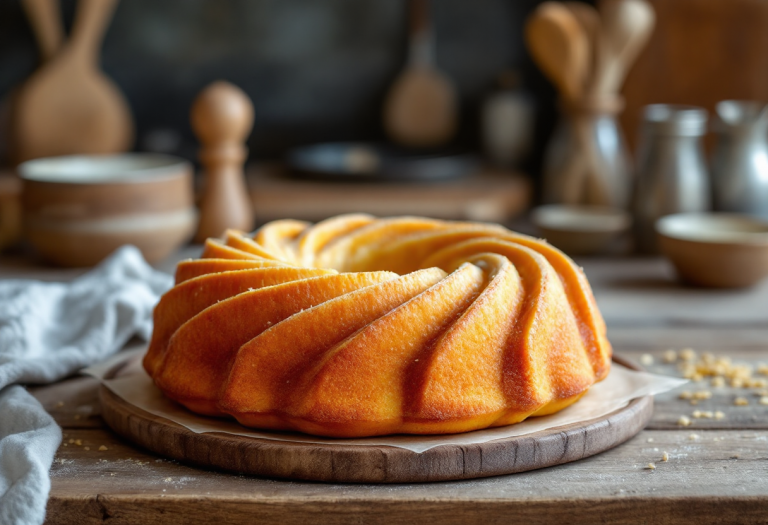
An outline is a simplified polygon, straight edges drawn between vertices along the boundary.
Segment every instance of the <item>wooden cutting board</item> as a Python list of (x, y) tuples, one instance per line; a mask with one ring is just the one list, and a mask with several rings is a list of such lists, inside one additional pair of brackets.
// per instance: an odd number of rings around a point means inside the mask
[[(421, 453), (391, 446), (335, 445), (268, 440), (222, 433), (196, 433), (167, 419), (151, 414), (127, 402), (102, 385), (100, 391), (103, 418), (113, 430), (127, 439), (162, 456), (198, 466), (263, 477), (343, 483), (387, 483), (432, 482), (478, 478), (529, 471), (579, 460), (612, 448), (631, 438), (646, 426), (653, 413), (653, 398), (648, 396), (631, 401), (627, 406), (612, 413), (589, 421), (558, 427), (535, 433), (471, 445), (448, 445), (438, 446)], [(630, 363), (613, 358), (625, 366), (635, 368)]]

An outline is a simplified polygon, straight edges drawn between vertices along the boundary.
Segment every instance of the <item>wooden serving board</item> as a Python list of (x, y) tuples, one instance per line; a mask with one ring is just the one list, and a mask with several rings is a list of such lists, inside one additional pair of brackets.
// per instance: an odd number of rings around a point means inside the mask
[[(625, 407), (607, 415), (585, 422), (558, 427), (535, 433), (471, 445), (443, 445), (418, 453), (391, 446), (333, 445), (268, 440), (222, 433), (197, 433), (166, 419), (149, 413), (127, 402), (102, 385), (100, 391), (103, 418), (114, 431), (131, 441), (162, 456), (198, 466), (264, 477), (347, 483), (392, 483), (429, 482), (470, 479), (522, 472), (571, 462), (603, 452), (628, 440), (645, 427), (653, 413), (653, 397), (647, 396), (633, 400)], [(630, 363), (614, 358), (620, 364), (634, 368)]]

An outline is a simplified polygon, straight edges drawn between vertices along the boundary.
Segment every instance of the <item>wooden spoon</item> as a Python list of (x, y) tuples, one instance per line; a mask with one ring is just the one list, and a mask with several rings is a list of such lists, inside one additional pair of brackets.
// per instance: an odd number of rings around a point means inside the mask
[(24, 85), (19, 97), (13, 124), (16, 149), (15, 160), (19, 162), (38, 157), (79, 153), (92, 154), (121, 152), (130, 148), (132, 142), (133, 126), (127, 103), (115, 85), (98, 68), (99, 45), (109, 19), (117, 0), (79, 0), (71, 38), (54, 59), (44, 64)]
[(601, 30), (601, 21), (600, 16), (596, 9), (592, 6), (583, 2), (573, 1), (564, 2), (565, 7), (569, 9), (573, 15), (582, 27), (587, 38), (587, 64), (585, 68), (584, 88), (588, 92), (594, 77)]
[(598, 57), (597, 70), (595, 76), (594, 93), (598, 96), (615, 94), (621, 86), (630, 68), (650, 37), (655, 23), (655, 13), (652, 6), (646, 0), (603, 0), (598, 7), (602, 18), (602, 27)]
[(386, 131), (394, 142), (411, 147), (433, 147), (441, 145), (450, 140), (455, 133), (457, 125), (456, 95), (451, 82), (434, 65), (432, 34), (429, 22), (428, 5), (429, 0), (411, 0), (410, 25), (410, 41), (409, 60), (407, 66), (393, 84), (386, 98), (383, 118)]
[(583, 94), (586, 78), (589, 54), (588, 38), (584, 29), (571, 11), (560, 2), (543, 2), (528, 19), (525, 29), (525, 38), (530, 52), (539, 66), (560, 91), (563, 98), (570, 103), (578, 102)]

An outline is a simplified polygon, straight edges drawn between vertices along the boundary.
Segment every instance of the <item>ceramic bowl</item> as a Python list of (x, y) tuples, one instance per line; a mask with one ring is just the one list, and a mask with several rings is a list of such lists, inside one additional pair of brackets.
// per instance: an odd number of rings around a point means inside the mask
[(656, 228), (662, 253), (670, 259), (682, 280), (693, 285), (724, 288), (745, 287), (756, 284), (768, 275), (768, 221), (748, 216), (722, 213), (692, 213), (666, 216), (657, 221)]
[(534, 209), (532, 213), (532, 220), (543, 236), (552, 244), (570, 255), (583, 255), (596, 253), (603, 250), (622, 233), (628, 230), (631, 224), (631, 219), (628, 213), (621, 210), (604, 207), (565, 205), (545, 205)]
[(182, 159), (165, 155), (134, 153), (103, 156), (68, 156), (37, 159), (20, 164), (18, 170), (23, 182), (22, 201), (24, 230), (27, 238), (47, 260), (65, 266), (90, 266), (96, 264), (121, 245), (132, 244), (138, 247), (149, 262), (161, 261), (188, 240), (193, 233), (197, 220), (193, 199), (192, 165)]

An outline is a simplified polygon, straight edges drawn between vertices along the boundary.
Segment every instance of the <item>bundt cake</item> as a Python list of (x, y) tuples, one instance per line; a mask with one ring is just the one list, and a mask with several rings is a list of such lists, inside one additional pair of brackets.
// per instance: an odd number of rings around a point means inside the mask
[(528, 417), (554, 413), (577, 401), (591, 385), (608, 375), (611, 357), (605, 326), (583, 272), (563, 253), (545, 242), (494, 225), (404, 217), (380, 219), (365, 215), (342, 215), (314, 225), (291, 220), (271, 222), (251, 235), (229, 230), (222, 240), (208, 239), (201, 258), (178, 263), (175, 286), (162, 297), (154, 312), (155, 329), (143, 365), (163, 393), (196, 413), (214, 416), (231, 416), (247, 427), (300, 431), (315, 435), (356, 437), (400, 433), (421, 434), (454, 433), (516, 423)]

